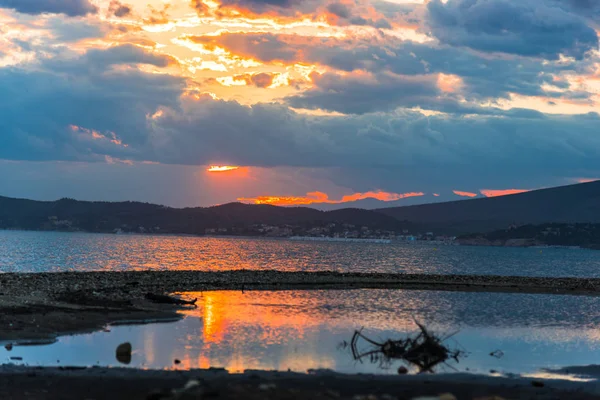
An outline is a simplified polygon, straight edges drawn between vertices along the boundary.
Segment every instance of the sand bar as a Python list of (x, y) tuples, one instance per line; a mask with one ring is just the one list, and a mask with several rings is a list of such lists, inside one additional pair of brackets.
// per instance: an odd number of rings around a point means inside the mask
[(12, 341), (20, 339), (47, 339), (69, 332), (98, 329), (111, 322), (140, 321), (178, 318), (177, 308), (171, 305), (155, 304), (145, 299), (145, 293), (168, 293), (190, 291), (229, 290), (261, 290), (358, 289), (398, 289), (530, 293), (596, 296), (600, 294), (600, 278), (551, 278), (504, 276), (357, 273), (252, 271), (251, 270), (218, 272), (186, 271), (92, 272), (0, 274), (0, 311), (3, 316), (3, 323), (0, 327), (0, 341)]

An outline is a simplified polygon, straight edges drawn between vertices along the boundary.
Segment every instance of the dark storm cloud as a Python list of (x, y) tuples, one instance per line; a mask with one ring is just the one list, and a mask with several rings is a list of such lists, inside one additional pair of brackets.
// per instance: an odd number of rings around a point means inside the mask
[(275, 75), (268, 73), (258, 73), (256, 74), (249, 74), (235, 75), (233, 80), (241, 80), (245, 81), (247, 85), (251, 85), (255, 86), (259, 88), (266, 88), (272, 84), (275, 77)]
[(117, 0), (111, 0), (109, 7), (109, 11), (114, 15), (117, 17), (122, 17), (130, 15), (132, 10), (130, 6), (122, 3)]
[(350, 8), (346, 5), (341, 3), (335, 2), (336, 3), (332, 3), (327, 6), (327, 10), (333, 14), (341, 18), (349, 18), (351, 17), (351, 13)]
[[(372, 40), (324, 38), (310, 38), (294, 35), (279, 35), (267, 33), (239, 34), (231, 33), (218, 36), (203, 36), (189, 37), (188, 40), (209, 45), (217, 45), (223, 47), (236, 54), (257, 59), (263, 62), (278, 62), (291, 63), (300, 62), (321, 64), (344, 71), (364, 70), (376, 73), (389, 72), (402, 75), (451, 74), (461, 77), (464, 83), (461, 94), (472, 101), (489, 99), (508, 98), (511, 92), (529, 96), (567, 97), (572, 96), (589, 97), (589, 93), (579, 91), (572, 93), (569, 89), (569, 83), (554, 80), (553, 75), (564, 71), (575, 70), (579, 73), (589, 73), (593, 67), (593, 63), (568, 64), (546, 63), (542, 60), (499, 57), (485, 57), (468, 49), (400, 41), (389, 38), (380, 41)], [(564, 90), (548, 91), (541, 88), (547, 83)]]
[[(247, 10), (256, 14), (263, 14), (270, 13), (282, 16), (293, 16), (297, 14), (303, 14), (315, 12), (322, 4), (319, 0), (219, 0), (220, 8), (225, 9), (229, 8), (241, 10)], [(205, 12), (206, 8), (195, 7), (198, 12)]]
[(66, 20), (58, 16), (53, 16), (47, 20), (46, 27), (50, 29), (55, 36), (54, 39), (63, 42), (73, 42), (89, 38), (100, 38), (104, 37), (109, 29), (109, 26), (95, 21), (90, 21), (75, 19)]
[(65, 14), (69, 16), (83, 16), (88, 14), (97, 12), (97, 7), (92, 4), (89, 0), (0, 0), (0, 8), (6, 8), (13, 9), (21, 13), (37, 15), (46, 13), (55, 14)]
[(590, 20), (598, 26), (600, 23), (600, 3), (596, 0), (554, 0), (552, 4), (558, 7), (563, 8), (570, 12), (576, 13), (585, 18)]
[[(219, 0), (219, 11), (215, 15), (220, 16), (226, 9), (233, 9), (239, 11), (248, 11), (254, 14), (287, 17), (296, 17), (309, 14), (315, 19), (319, 16), (325, 16), (329, 24), (343, 26), (353, 25), (362, 26), (370, 26), (383, 29), (390, 29), (393, 25), (382, 15), (378, 15), (377, 11), (367, 2), (362, 3), (358, 1), (354, 4), (344, 4), (337, 2), (330, 3), (326, 0)], [(190, 6), (196, 10), (199, 15), (204, 15), (210, 12), (209, 8), (200, 0), (191, 0)], [(365, 17), (368, 13), (369, 17)]]
[[(207, 94), (187, 92), (185, 79), (164, 74), (145, 73), (134, 68), (112, 68), (116, 66), (142, 64), (164, 67), (172, 62), (171, 58), (131, 46), (121, 46), (103, 50), (90, 50), (84, 55), (70, 54), (43, 61), (33, 70), (0, 67), (0, 120), (3, 128), (0, 138), (0, 158), (12, 160), (100, 161), (116, 159), (186, 165), (204, 165), (215, 160), (226, 160), (232, 164), (269, 167), (284, 166), (315, 168), (340, 168), (346, 171), (384, 169), (389, 179), (380, 186), (388, 190), (397, 179), (419, 181), (470, 179), (474, 182), (489, 181), (488, 187), (495, 188), (512, 177), (532, 179), (542, 176), (578, 176), (584, 171), (600, 171), (598, 126), (600, 122), (598, 115), (552, 116), (530, 110), (516, 109), (505, 111), (486, 109), (457, 102), (452, 93), (442, 93), (436, 84), (436, 72), (459, 73), (474, 94), (478, 86), (493, 85), (493, 77), (501, 82), (489, 92), (502, 92), (512, 85), (518, 86), (541, 73), (535, 64), (521, 63), (520, 69), (504, 59), (485, 72), (484, 61), (469, 53), (452, 53), (444, 47), (439, 60), (434, 49), (412, 44), (408, 47), (380, 49), (370, 60), (365, 54), (376, 50), (375, 46), (358, 47), (356, 65), (368, 66), (371, 72), (312, 74), (314, 88), (287, 100), (294, 106), (339, 110), (357, 115), (333, 116), (304, 116), (281, 104), (258, 104), (246, 106), (234, 101), (217, 100)], [(349, 57), (329, 44), (313, 51), (310, 56), (330, 63), (343, 65)], [(427, 116), (415, 111), (394, 109), (399, 106), (454, 110), (452, 114)], [(259, 87), (267, 87), (273, 76), (257, 74), (247, 78)], [(530, 72), (507, 81), (503, 68)], [(451, 63), (442, 58), (454, 54)], [(307, 56), (291, 54), (290, 59)]]
[[(133, 70), (114, 70), (107, 67), (112, 65), (142, 62), (163, 65), (162, 57), (149, 54), (141, 55), (138, 48), (118, 47), (106, 51), (94, 50), (79, 58), (47, 61), (45, 65), (49, 72), (4, 68), (0, 69), (0, 92), (4, 94), (0, 102), (0, 118), (3, 122), (3, 133), (0, 137), (0, 158), (27, 160), (103, 160), (105, 155), (124, 158), (140, 150), (134, 146), (146, 142), (146, 115), (154, 113), (159, 105), (178, 106), (178, 98), (186, 83), (183, 79), (165, 75), (143, 73)], [(82, 130), (72, 130), (71, 125), (84, 128)]]
[(365, 18), (361, 16), (359, 11), (353, 10), (349, 5), (337, 2), (327, 4), (326, 10), (334, 16), (339, 18), (339, 21), (330, 21), (342, 25), (370, 26), (385, 29), (391, 29), (392, 27), (389, 21), (384, 18), (379, 18), (375, 20), (369, 18)]
[[(90, 73), (83, 67), (78, 74), (71, 70), (68, 78), (54, 73), (29, 72), (1, 69), (0, 90), (5, 94), (0, 109), (4, 129), (0, 141), (0, 158), (27, 160), (103, 160), (105, 156), (121, 159), (146, 160), (172, 164), (203, 165), (217, 158), (241, 165), (361, 168), (387, 168), (400, 171), (408, 167), (418, 171), (422, 165), (441, 168), (449, 175), (464, 170), (466, 164), (477, 172), (491, 167), (501, 174), (530, 173), (600, 167), (597, 154), (600, 149), (600, 141), (595, 134), (600, 120), (597, 115), (566, 117), (549, 116), (529, 111), (513, 110), (500, 117), (484, 116), (465, 118), (457, 116), (426, 116), (412, 111), (380, 112), (358, 116), (326, 117), (308, 117), (297, 114), (284, 106), (273, 104), (258, 104), (248, 107), (233, 101), (216, 100), (206, 94), (200, 98), (180, 97), (184, 91), (184, 81), (166, 75), (112, 71)], [(401, 80), (406, 92), (418, 96), (424, 92)], [(324, 84), (334, 88), (341, 84), (329, 76)], [(108, 64), (116, 62), (114, 54), (107, 52)], [(101, 55), (95, 54), (91, 59), (98, 60)], [(73, 131), (71, 124), (82, 128)]]
[(553, 6), (551, 0), (516, 1), (512, 0), (453, 0), (443, 3), (439, 0), (431, 0), (427, 6), (427, 24), (432, 33), (439, 41), (455, 46), (464, 46), (484, 52), (499, 52), (527, 56), (537, 56), (556, 60), (561, 54), (581, 60), (590, 50), (598, 49), (598, 38), (594, 29), (589, 26), (583, 18), (562, 8)]
[(401, 106), (412, 107), (428, 101), (424, 99), (438, 96), (440, 92), (436, 85), (436, 80), (432, 77), (399, 76), (387, 73), (383, 73), (372, 76), (361, 74), (350, 76), (342, 76), (331, 73), (320, 75), (314, 73), (311, 77), (315, 87), (287, 99), (292, 107), (300, 108), (333, 110), (345, 113), (364, 113), (382, 111), (389, 111)]
[(147, 51), (140, 47), (130, 44), (126, 44), (105, 49), (91, 49), (83, 56), (75, 58), (67, 57), (57, 57), (46, 61), (45, 66), (50, 70), (56, 72), (72, 73), (76, 75), (81, 75), (90, 74), (90, 76), (102, 76), (103, 73), (110, 72), (111, 67), (118, 65), (128, 65), (143, 64), (152, 65), (158, 67), (164, 67), (177, 62), (172, 57)]

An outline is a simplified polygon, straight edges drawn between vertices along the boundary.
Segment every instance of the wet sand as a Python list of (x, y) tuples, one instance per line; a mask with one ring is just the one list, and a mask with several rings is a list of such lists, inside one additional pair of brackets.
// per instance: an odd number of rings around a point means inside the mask
[(243, 270), (222, 272), (176, 271), (112, 272), (85, 272), (22, 274), (0, 274), (0, 311), (3, 317), (0, 326), (0, 341), (15, 341), (21, 339), (50, 339), (65, 333), (98, 329), (111, 322), (142, 321), (179, 318), (176, 306), (152, 303), (144, 298), (145, 294), (149, 292), (157, 294), (190, 291), (229, 290), (259, 290), (364, 289), (369, 288), (531, 293), (596, 296), (600, 294), (600, 279), (510, 277), (500, 276), (400, 274), (368, 274), (325, 272), (298, 272), (252, 271)]
[[(243, 374), (229, 374), (223, 370), (159, 371), (146, 370), (94, 368), (83, 369), (35, 368), (4, 366), (0, 368), (0, 399), (57, 400), (105, 399), (118, 400), (171, 400), (180, 399), (197, 400), (208, 399), (255, 400), (264, 399), (283, 400), (330, 399), (367, 400), (405, 400), (434, 395), (433, 399), (458, 400), (547, 399), (600, 400), (597, 384), (547, 380), (543, 381), (524, 378), (497, 378), (464, 374), (416, 376), (343, 375), (327, 371), (320, 371), (310, 374), (286, 373), (259, 371), (248, 371)], [(181, 391), (191, 380), (198, 383), (196, 387)]]

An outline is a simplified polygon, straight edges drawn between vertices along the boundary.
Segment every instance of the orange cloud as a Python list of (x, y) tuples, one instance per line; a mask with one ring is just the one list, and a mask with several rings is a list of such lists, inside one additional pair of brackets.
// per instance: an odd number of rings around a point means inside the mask
[(463, 191), (453, 190), (453, 193), (459, 196), (466, 197), (475, 197), (478, 195), (475, 193), (467, 192)]
[(437, 80), (437, 84), (440, 90), (447, 93), (453, 93), (459, 90), (463, 86), (463, 82), (462, 78), (456, 75), (439, 73)]
[(343, 196), (343, 198), (336, 203), (341, 203), (345, 202), (354, 201), (370, 198), (376, 199), (382, 201), (393, 201), (403, 199), (403, 198), (424, 196), (424, 193), (420, 192), (398, 193), (393, 193), (378, 191), (376, 192), (371, 191), (363, 193), (357, 193), (350, 195)]
[(577, 182), (580, 183), (586, 183), (593, 182), (599, 179), (597, 178), (577, 178)]
[(126, 144), (123, 144), (122, 140), (118, 138), (114, 132), (108, 132), (109, 137), (92, 129), (85, 128), (75, 125), (69, 125), (69, 129), (74, 132), (83, 134), (88, 136), (95, 140), (107, 140), (112, 143), (119, 146), (126, 147), (130, 146)]
[(398, 193), (392, 193), (380, 191), (372, 191), (361, 193), (356, 193), (344, 196), (339, 200), (330, 199), (326, 193), (316, 191), (307, 193), (306, 196), (260, 196), (253, 198), (238, 198), (237, 200), (245, 203), (258, 204), (265, 204), (281, 206), (289, 206), (306, 205), (318, 203), (333, 204), (338, 204), (371, 198), (383, 201), (392, 201), (410, 197), (424, 196), (424, 193), (420, 192)]
[(497, 190), (485, 189), (481, 189), (480, 192), (486, 197), (495, 197), (508, 195), (522, 193), (530, 191), (529, 189), (503, 189)]

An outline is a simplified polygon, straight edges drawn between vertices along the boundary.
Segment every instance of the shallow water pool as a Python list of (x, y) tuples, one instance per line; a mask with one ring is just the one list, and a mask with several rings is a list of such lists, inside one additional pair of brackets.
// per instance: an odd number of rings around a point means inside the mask
[[(248, 369), (304, 371), (323, 368), (350, 373), (396, 373), (400, 362), (393, 363), (385, 370), (376, 362), (354, 360), (349, 349), (339, 346), (342, 342), (349, 341), (355, 329), (360, 329), (371, 338), (378, 340), (403, 337), (418, 330), (415, 319), (441, 335), (456, 333), (447, 343), (452, 347), (462, 349), (467, 353), (459, 362), (437, 368), (438, 372), (466, 371), (488, 373), (492, 370), (502, 373), (533, 373), (542, 369), (597, 363), (600, 358), (600, 298), (576, 296), (393, 290), (342, 290), (334, 291), (225, 291), (183, 294), (198, 299), (198, 308), (183, 311), (185, 317), (177, 322), (127, 326), (111, 326), (105, 331), (61, 337), (53, 344), (34, 346), (14, 346), (11, 351), (0, 347), (0, 361), (7, 363), (50, 366), (125, 366), (115, 358), (115, 349), (120, 343), (129, 342), (133, 345), (132, 360), (127, 366), (158, 369), (223, 367), (234, 373)], [(489, 355), (500, 349), (499, 358)]]

